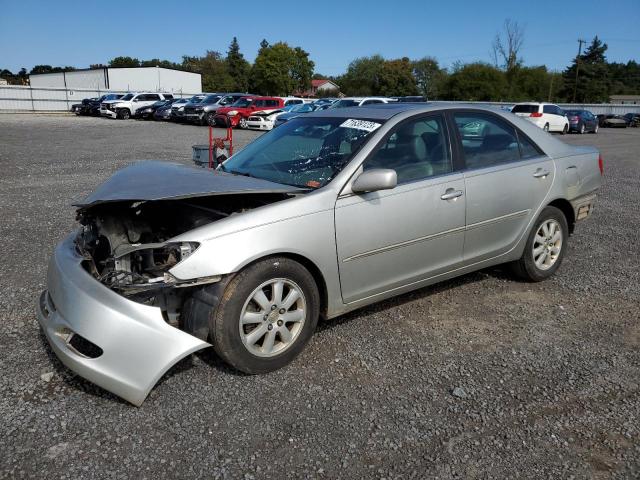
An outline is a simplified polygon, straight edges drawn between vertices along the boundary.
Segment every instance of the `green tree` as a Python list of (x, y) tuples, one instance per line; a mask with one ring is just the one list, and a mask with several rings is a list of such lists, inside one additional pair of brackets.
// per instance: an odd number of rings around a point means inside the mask
[(308, 57), (308, 53), (298, 47), (292, 49), (287, 43), (279, 42), (273, 45), (262, 46), (251, 69), (250, 80), (251, 87), (257, 93), (269, 95), (289, 95), (295, 91), (307, 88), (310, 82), (313, 71), (314, 64)]
[(550, 81), (550, 76), (545, 66), (529, 67), (524, 67), (517, 65), (509, 72), (505, 73), (509, 87), (507, 100), (512, 101), (524, 101), (528, 100), (541, 101), (546, 101), (549, 95)]
[(429, 100), (440, 98), (447, 76), (447, 71), (440, 68), (437, 60), (431, 57), (423, 57), (423, 58), (412, 62), (413, 73), (418, 91), (424, 97)]
[(342, 92), (347, 95), (352, 96), (360, 95), (365, 96), (375, 95), (379, 93), (380, 89), (380, 79), (385, 61), (381, 55), (377, 54), (369, 57), (362, 57), (354, 59), (349, 65), (346, 73), (338, 79), (338, 83)]
[(504, 99), (508, 88), (504, 72), (494, 66), (480, 62), (463, 65), (449, 76), (445, 86), (446, 98), (451, 100), (474, 101), (500, 101)]
[(233, 38), (228, 50), (226, 60), (228, 72), (233, 82), (232, 90), (239, 92), (244, 92), (248, 91), (248, 85), (250, 68), (250, 64), (245, 59), (243, 55), (240, 51), (239, 44), (236, 37)]
[(153, 58), (155, 59), (144, 60), (140, 62), (140, 67), (159, 67), (172, 69), (179, 68), (179, 65), (174, 62), (167, 60), (162, 60), (157, 58)]
[(59, 67), (53, 67), (49, 65), (35, 65), (28, 74), (39, 74), (52, 73), (56, 73), (64, 71), (72, 71), (76, 68), (71, 66)]
[(110, 67), (140, 67), (140, 61), (139, 59), (126, 56), (119, 56), (110, 60), (108, 63)]
[[(607, 44), (602, 42), (596, 35), (590, 45), (583, 54), (577, 57), (567, 69), (563, 72), (564, 82), (564, 88), (563, 93), (565, 98), (572, 101), (575, 93), (575, 102), (588, 103), (609, 102), (609, 89), (610, 85), (608, 68), (605, 53), (608, 48)], [(576, 86), (576, 69), (578, 72), (578, 80)]]
[(378, 94), (388, 96), (399, 96), (416, 95), (418, 91), (413, 73), (413, 69), (411, 61), (406, 56), (400, 59), (386, 60), (383, 64), (380, 74)]

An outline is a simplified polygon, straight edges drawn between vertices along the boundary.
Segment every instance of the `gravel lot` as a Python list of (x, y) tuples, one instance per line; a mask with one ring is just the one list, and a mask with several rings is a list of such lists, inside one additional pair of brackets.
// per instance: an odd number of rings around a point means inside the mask
[[(0, 478), (388, 478), (640, 478), (640, 279), (638, 229), (640, 225), (640, 129), (603, 130), (597, 135), (567, 135), (567, 143), (597, 145), (604, 155), (606, 179), (594, 217), (578, 226), (558, 276), (537, 285), (518, 282), (502, 269), (490, 269), (390, 300), (322, 324), (308, 348), (291, 367), (265, 376), (245, 377), (225, 367), (209, 349), (180, 363), (161, 380), (141, 408), (135, 408), (67, 371), (52, 354), (36, 322), (34, 304), (44, 285), (47, 260), (55, 244), (75, 225), (71, 198), (87, 193), (116, 170), (138, 159), (166, 159), (190, 164), (191, 144), (206, 143), (207, 130), (201, 127), (63, 116), (0, 115), (0, 201), (3, 259), (0, 269)], [(236, 140), (241, 146), (259, 134), (236, 131)]]

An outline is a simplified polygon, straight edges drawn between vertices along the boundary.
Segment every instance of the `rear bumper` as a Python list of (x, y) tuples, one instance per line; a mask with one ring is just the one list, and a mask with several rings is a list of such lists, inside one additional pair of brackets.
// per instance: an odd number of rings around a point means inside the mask
[(570, 201), (571, 204), (574, 210), (574, 214), (576, 221), (582, 220), (588, 218), (592, 213), (594, 208), (597, 195), (595, 194), (589, 194), (577, 198)]
[[(164, 320), (160, 309), (130, 301), (107, 288), (86, 272), (81, 265), (82, 257), (76, 252), (72, 234), (58, 245), (50, 261), (47, 277), (47, 290), (41, 295), (37, 307), (38, 321), (54, 352), (64, 365), (86, 379), (139, 407), (155, 384), (167, 370), (183, 357), (210, 345), (201, 340), (167, 324)], [(102, 354), (94, 358), (89, 357), (76, 350), (70, 343), (73, 335), (80, 335), (102, 349)]]

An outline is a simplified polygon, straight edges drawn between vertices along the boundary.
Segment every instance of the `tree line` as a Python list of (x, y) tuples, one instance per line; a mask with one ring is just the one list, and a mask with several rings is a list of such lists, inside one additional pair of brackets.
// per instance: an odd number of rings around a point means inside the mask
[[(308, 90), (314, 78), (328, 79), (339, 85), (340, 91), (323, 93), (328, 96), (340, 94), (349, 96), (364, 95), (400, 96), (421, 95), (431, 100), (494, 101), (521, 101), (525, 100), (593, 103), (608, 102), (612, 94), (640, 94), (640, 65), (634, 60), (624, 63), (608, 62), (606, 58), (607, 45), (596, 36), (585, 51), (574, 59), (562, 72), (551, 71), (545, 66), (526, 66), (519, 54), (524, 42), (524, 30), (515, 22), (506, 20), (502, 31), (497, 34), (492, 44), (493, 62), (454, 63), (450, 68), (442, 68), (436, 59), (428, 56), (417, 60), (406, 58), (386, 59), (378, 55), (357, 58), (350, 63), (345, 73), (338, 76), (326, 76), (314, 71), (315, 65), (308, 53), (300, 47), (291, 47), (285, 41), (272, 44), (263, 39), (254, 63), (246, 61), (235, 36), (224, 55), (217, 51), (208, 51), (202, 56), (183, 56), (181, 62), (158, 59), (141, 60), (126, 56), (119, 56), (107, 62), (109, 67), (137, 67), (156, 66), (201, 73), (203, 91), (223, 91), (250, 92), (267, 95), (288, 95)], [(12, 84), (27, 84), (28, 74), (59, 72), (75, 68), (38, 65), (28, 72), (23, 68), (16, 75), (8, 70), (0, 70), (0, 76)], [(91, 68), (106, 67), (102, 64), (93, 64)]]

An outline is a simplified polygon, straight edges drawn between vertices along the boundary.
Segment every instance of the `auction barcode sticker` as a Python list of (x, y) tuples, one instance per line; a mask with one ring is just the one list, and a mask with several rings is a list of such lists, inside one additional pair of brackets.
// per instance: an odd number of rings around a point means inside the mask
[(357, 129), (366, 131), (371, 132), (375, 130), (381, 126), (381, 124), (376, 122), (363, 120), (353, 119), (348, 119), (340, 125), (340, 127)]

